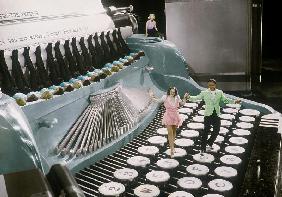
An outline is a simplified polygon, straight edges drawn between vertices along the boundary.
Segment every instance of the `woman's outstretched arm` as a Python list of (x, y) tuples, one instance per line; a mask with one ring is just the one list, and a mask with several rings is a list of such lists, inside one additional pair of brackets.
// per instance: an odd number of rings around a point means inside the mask
[(187, 101), (189, 97), (189, 94), (187, 93), (185, 93), (182, 100), (179, 101), (181, 102), (179, 102), (181, 106), (184, 106)]

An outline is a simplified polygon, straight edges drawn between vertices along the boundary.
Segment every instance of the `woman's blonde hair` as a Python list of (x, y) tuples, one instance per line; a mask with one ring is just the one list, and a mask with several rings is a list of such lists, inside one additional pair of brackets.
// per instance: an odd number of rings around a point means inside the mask
[(154, 20), (155, 18), (155, 14), (149, 14), (148, 19), (151, 19), (151, 16)]

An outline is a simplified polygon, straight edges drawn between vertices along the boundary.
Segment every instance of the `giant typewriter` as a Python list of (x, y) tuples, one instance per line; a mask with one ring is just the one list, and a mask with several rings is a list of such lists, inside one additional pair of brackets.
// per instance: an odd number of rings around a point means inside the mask
[[(136, 20), (131, 13), (133, 7), (117, 8), (104, 8), (99, 0), (77, 2), (64, 0), (40, 2), (33, 0), (27, 2), (17, 0), (12, 3), (1, 1), (0, 16), (0, 74), (1, 78), (0, 113), (0, 196), (195, 196), (278, 196), (280, 187), (281, 114), (266, 105), (243, 99), (241, 105), (222, 105), (221, 126), (220, 133), (211, 152), (200, 155), (200, 133), (203, 129), (203, 111), (205, 106), (200, 102), (186, 104), (178, 110), (185, 121), (177, 131), (175, 144), (177, 148), (173, 159), (169, 154), (165, 128), (160, 124), (164, 108), (161, 104), (150, 102), (147, 89), (152, 88), (160, 97), (171, 86), (177, 86), (181, 97), (187, 90), (193, 95), (198, 94), (202, 89), (189, 75), (186, 61), (173, 43), (159, 38), (149, 38), (135, 33), (137, 28)], [(235, 99), (231, 94), (226, 96)]]

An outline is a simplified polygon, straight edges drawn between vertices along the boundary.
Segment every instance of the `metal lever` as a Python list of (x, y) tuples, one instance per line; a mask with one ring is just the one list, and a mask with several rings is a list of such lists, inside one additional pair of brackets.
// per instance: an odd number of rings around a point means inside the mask
[(127, 6), (129, 7), (124, 7), (116, 8), (115, 6), (111, 6), (107, 8), (107, 14), (109, 15), (113, 15), (119, 12), (132, 12), (133, 10), (133, 6), (131, 5)]

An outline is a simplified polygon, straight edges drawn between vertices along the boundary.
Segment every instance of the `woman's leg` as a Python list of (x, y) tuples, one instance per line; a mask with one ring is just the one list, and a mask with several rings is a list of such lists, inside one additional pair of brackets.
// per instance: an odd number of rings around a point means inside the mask
[(176, 136), (176, 132), (177, 126), (176, 125), (172, 125), (173, 135), (173, 144), (174, 144)]
[(168, 134), (168, 138), (170, 150), (171, 152), (171, 156), (173, 156), (174, 150), (174, 141), (173, 130), (171, 125), (167, 125)]

